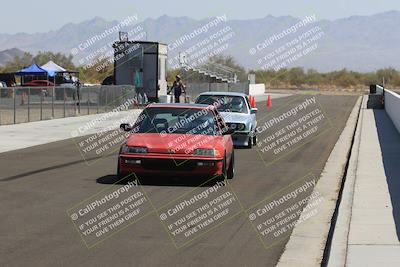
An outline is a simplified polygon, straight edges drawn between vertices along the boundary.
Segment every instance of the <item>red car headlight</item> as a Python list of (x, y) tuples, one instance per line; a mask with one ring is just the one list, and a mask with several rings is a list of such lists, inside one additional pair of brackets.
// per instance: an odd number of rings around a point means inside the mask
[(125, 144), (121, 147), (121, 152), (119, 153), (126, 154), (143, 154), (148, 153), (148, 149), (145, 147), (130, 147)]
[(215, 157), (220, 155), (219, 151), (215, 149), (196, 149), (193, 154), (196, 156), (202, 156), (211, 157)]

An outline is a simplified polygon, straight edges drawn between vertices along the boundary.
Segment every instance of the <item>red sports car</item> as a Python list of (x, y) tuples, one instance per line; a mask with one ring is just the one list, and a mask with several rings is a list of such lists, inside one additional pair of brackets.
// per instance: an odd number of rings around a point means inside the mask
[(132, 173), (143, 175), (160, 175), (214, 177), (231, 179), (234, 175), (234, 150), (231, 136), (232, 130), (228, 128), (215, 107), (211, 106), (195, 104), (150, 104), (143, 111), (133, 126), (126, 124), (121, 124), (121, 129), (131, 132), (126, 141), (121, 147), (118, 162), (118, 177), (123, 178)]
[(54, 86), (54, 83), (51, 82), (46, 80), (32, 80), (34, 81), (27, 82), (23, 84), (23, 86), (28, 87), (49, 87)]

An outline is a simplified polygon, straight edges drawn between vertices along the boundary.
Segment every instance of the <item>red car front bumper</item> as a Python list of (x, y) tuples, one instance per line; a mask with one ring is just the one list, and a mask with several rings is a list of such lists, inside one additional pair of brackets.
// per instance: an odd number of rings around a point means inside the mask
[(223, 165), (223, 158), (196, 157), (187, 155), (153, 154), (148, 154), (144, 155), (136, 154), (121, 154), (119, 157), (119, 171), (126, 174), (133, 173), (140, 175), (164, 175), (183, 176), (212, 177), (224, 174)]

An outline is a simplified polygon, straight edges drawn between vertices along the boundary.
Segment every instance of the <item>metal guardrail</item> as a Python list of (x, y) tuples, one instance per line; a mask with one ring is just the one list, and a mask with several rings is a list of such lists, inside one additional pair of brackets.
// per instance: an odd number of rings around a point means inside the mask
[(198, 73), (209, 77), (214, 78), (223, 82), (231, 83), (235, 83), (239, 82), (237, 78), (236, 70), (227, 66), (214, 62), (209, 62), (203, 65), (192, 64), (188, 62), (186, 55), (183, 53), (179, 53), (179, 61), (181, 68), (182, 68), (188, 71), (193, 71)]
[(193, 71), (198, 73), (209, 77), (214, 78), (223, 82), (232, 83), (237, 83), (238, 81), (237, 76), (233, 69), (230, 68), (216, 63), (208, 63), (204, 65), (200, 66), (193, 66), (189, 64), (186, 62), (181, 62), (181, 67), (185, 69), (187, 71)]
[(69, 87), (16, 87), (0, 88), (0, 125), (4, 125), (45, 120), (95, 114), (107, 112), (124, 103), (128, 99), (136, 98), (136, 94), (134, 86), (93, 86), (89, 87), (81, 87), (80, 89)]

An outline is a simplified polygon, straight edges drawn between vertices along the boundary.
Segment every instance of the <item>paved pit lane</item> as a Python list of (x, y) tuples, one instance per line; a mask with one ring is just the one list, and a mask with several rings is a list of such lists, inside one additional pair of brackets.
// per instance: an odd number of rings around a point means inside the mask
[(32, 266), (188, 266), (275, 266), (283, 250), (301, 210), (306, 209), (308, 215), (300, 219), (301, 223), (307, 223), (307, 216), (313, 216), (324, 199), (318, 193), (311, 195), (312, 190), (332, 149), (336, 142), (357, 99), (355, 96), (334, 96), (312, 95), (294, 95), (273, 100), (273, 107), (267, 110), (264, 102), (257, 103), (259, 110), (257, 117), (260, 128), (259, 141), (262, 145), (249, 149), (235, 149), (236, 173), (234, 179), (226, 182), (210, 182), (200, 186), (203, 182), (188, 177), (184, 179), (158, 177), (114, 185), (117, 162), (117, 152), (106, 153), (97, 157), (83, 158), (74, 142), (67, 140), (0, 154), (0, 266), (24, 266), (28, 263)]

